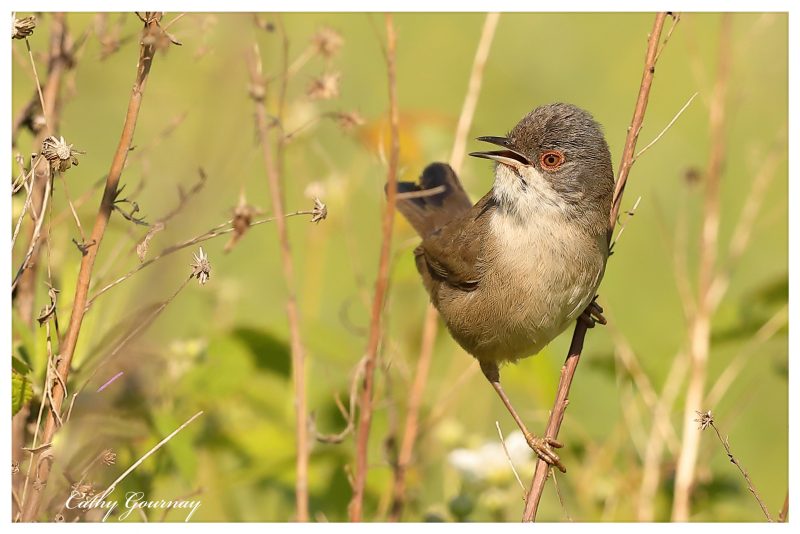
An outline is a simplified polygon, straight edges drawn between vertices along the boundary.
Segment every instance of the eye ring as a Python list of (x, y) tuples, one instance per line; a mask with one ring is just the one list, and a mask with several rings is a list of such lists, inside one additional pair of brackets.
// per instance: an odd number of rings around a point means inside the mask
[(544, 170), (553, 171), (562, 166), (566, 159), (566, 158), (563, 152), (556, 150), (549, 150), (541, 153), (539, 160), (541, 166)]

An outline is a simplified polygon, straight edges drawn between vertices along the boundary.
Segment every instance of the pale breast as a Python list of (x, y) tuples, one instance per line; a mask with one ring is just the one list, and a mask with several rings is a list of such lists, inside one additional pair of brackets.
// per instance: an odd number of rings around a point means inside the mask
[(495, 212), (490, 222), (493, 245), (486, 248), (484, 261), (487, 268), (477, 289), (471, 292), (451, 292), (439, 305), (459, 308), (443, 315), (450, 318), (448, 326), (455, 339), (469, 352), (480, 360), (511, 361), (537, 353), (568, 326), (585, 308), (593, 297), (602, 277), (606, 260), (605, 237), (591, 238), (579, 226), (560, 217), (541, 217), (534, 223), (520, 223), (518, 218)]

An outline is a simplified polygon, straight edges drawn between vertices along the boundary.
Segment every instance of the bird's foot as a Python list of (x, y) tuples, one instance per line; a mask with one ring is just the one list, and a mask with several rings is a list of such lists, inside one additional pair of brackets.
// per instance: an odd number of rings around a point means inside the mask
[(606, 325), (607, 321), (603, 314), (603, 309), (596, 301), (597, 297), (596, 295), (589, 305), (578, 318), (578, 320), (584, 322), (588, 328), (592, 328), (597, 324)]
[(539, 458), (548, 464), (557, 467), (562, 473), (566, 473), (566, 469), (560, 460), (553, 448), (562, 448), (563, 444), (555, 439), (546, 437), (540, 438), (533, 435), (528, 432), (525, 436), (526, 440), (529, 445)]

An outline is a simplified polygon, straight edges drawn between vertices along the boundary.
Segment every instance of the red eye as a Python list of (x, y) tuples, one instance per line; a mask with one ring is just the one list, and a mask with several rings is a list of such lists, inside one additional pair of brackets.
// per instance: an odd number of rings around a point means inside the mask
[(544, 152), (540, 155), (540, 163), (543, 169), (550, 171), (558, 169), (565, 161), (565, 156), (562, 151), (553, 150), (548, 151)]

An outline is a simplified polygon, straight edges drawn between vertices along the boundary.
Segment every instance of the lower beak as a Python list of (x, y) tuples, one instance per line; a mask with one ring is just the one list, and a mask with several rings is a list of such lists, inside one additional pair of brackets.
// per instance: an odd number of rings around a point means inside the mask
[(516, 168), (530, 166), (531, 163), (526, 156), (510, 147), (510, 139), (503, 137), (486, 136), (477, 138), (477, 140), (492, 143), (504, 147), (504, 150), (487, 151), (479, 152), (473, 152), (468, 155), (485, 159), (489, 159), (508, 166)]

